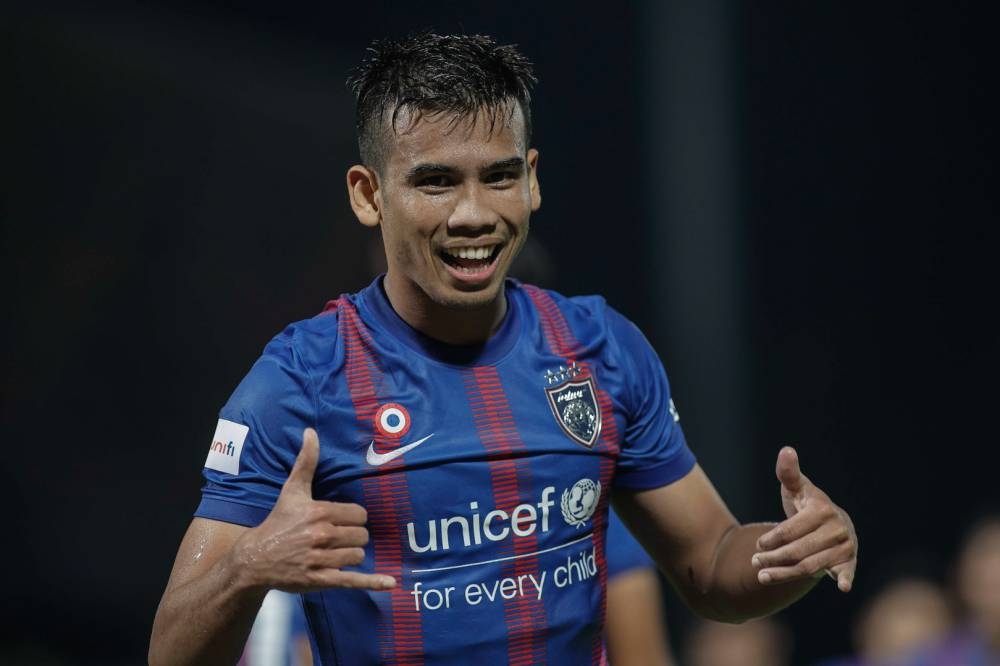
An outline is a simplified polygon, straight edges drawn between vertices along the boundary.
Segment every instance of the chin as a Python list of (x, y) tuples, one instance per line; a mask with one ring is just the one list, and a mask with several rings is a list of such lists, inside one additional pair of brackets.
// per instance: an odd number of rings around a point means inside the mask
[(473, 310), (489, 306), (495, 302), (501, 290), (495, 287), (491, 287), (487, 289), (465, 292), (458, 290), (451, 289), (445, 294), (441, 294), (439, 298), (433, 299), (440, 305), (451, 309), (464, 310)]
[(441, 285), (435, 294), (431, 295), (432, 300), (444, 307), (462, 310), (472, 310), (487, 307), (495, 303), (498, 298), (503, 295), (504, 278), (499, 278), (477, 288), (463, 288), (451, 285)]

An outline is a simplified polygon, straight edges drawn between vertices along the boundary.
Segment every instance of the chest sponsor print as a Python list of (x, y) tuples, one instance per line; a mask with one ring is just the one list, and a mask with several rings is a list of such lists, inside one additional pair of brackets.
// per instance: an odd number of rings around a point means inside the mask
[(595, 383), (592, 377), (577, 377), (553, 387), (544, 387), (554, 417), (561, 428), (571, 439), (588, 448), (592, 448), (600, 435), (601, 427), (601, 414), (597, 400)]

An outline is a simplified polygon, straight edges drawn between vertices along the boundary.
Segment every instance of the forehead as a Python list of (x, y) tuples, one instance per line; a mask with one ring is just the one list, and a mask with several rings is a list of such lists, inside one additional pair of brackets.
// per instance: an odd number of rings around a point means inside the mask
[(445, 113), (431, 113), (403, 108), (398, 115), (393, 128), (387, 128), (386, 155), (386, 168), (391, 171), (398, 168), (407, 169), (419, 163), (433, 163), (458, 167), (491, 162), (516, 156), (524, 157), (527, 148), (524, 144), (525, 132), (524, 118), (519, 105), (514, 105), (491, 109), (482, 109), (474, 115), (461, 116)]

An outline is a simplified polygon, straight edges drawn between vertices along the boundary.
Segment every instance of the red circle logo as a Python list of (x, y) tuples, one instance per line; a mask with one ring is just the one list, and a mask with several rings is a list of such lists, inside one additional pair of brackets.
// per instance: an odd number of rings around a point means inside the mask
[(404, 407), (396, 403), (386, 403), (379, 407), (375, 415), (374, 422), (375, 427), (379, 434), (388, 438), (397, 439), (405, 435), (409, 430), (411, 423), (410, 415)]

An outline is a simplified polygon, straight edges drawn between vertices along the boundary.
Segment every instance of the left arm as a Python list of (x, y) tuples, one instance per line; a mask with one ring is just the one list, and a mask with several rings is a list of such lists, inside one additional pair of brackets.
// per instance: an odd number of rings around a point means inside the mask
[(857, 538), (849, 516), (801, 473), (794, 448), (786, 447), (779, 452), (776, 473), (781, 484), (781, 496), (787, 519), (777, 525), (770, 523), (739, 525), (703, 471), (697, 466), (681, 479), (664, 487), (643, 491), (618, 490), (615, 499), (616, 509), (690, 607), (701, 615), (721, 621), (737, 622), (775, 612), (805, 595), (827, 571), (837, 578), (840, 589), (848, 592), (853, 581), (857, 555)]

